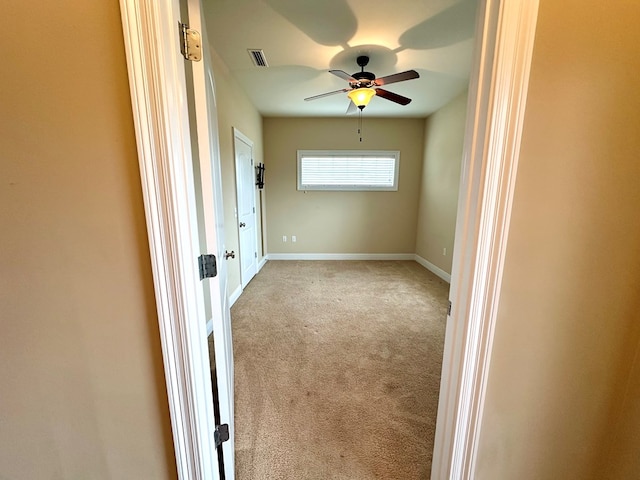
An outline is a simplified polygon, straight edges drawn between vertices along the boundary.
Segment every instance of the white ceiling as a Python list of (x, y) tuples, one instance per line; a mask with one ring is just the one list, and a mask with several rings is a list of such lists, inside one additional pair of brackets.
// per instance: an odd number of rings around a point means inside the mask
[[(350, 102), (345, 93), (306, 102), (303, 98), (348, 87), (348, 82), (328, 73), (328, 69), (339, 69), (351, 74), (361, 70), (356, 63), (356, 57), (364, 54), (370, 56), (370, 64), (364, 69), (380, 77), (412, 69), (420, 73), (420, 78), (384, 86), (390, 91), (412, 98), (410, 105), (402, 106), (375, 96), (363, 112), (369, 117), (424, 117), (434, 112), (465, 89), (468, 83), (473, 50), (477, 0), (204, 0), (207, 29), (210, 43), (261, 114), (265, 116), (343, 116)], [(269, 68), (255, 67), (247, 49), (264, 49)]]

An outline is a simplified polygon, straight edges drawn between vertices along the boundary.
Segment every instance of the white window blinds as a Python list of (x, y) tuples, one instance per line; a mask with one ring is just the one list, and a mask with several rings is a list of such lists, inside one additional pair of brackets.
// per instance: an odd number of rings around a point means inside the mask
[(397, 185), (399, 161), (399, 151), (307, 151), (299, 150), (298, 155), (298, 190), (369, 190), (394, 191), (398, 189)]

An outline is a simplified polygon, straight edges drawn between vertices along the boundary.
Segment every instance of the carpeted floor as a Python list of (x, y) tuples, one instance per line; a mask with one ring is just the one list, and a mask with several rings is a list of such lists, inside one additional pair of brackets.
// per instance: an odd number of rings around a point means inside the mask
[(429, 479), (445, 327), (448, 284), (412, 261), (269, 261), (247, 287), (232, 309), (235, 368), (236, 421), (236, 468), (238, 480)]

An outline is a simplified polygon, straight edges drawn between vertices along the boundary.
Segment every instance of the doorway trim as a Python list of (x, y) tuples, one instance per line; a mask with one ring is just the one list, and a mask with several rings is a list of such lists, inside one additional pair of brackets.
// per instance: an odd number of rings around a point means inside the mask
[[(539, 0), (480, 0), (476, 39), (476, 58), (471, 80), (451, 285), (452, 314), (448, 321), (432, 475), (432, 480), (473, 478), (507, 238)], [(212, 423), (210, 373), (200, 371), (206, 350), (206, 342), (200, 347), (198, 335), (206, 339), (205, 322), (189, 321), (198, 315), (194, 244), (189, 224), (196, 211), (190, 203), (189, 178), (190, 142), (188, 120), (185, 116), (184, 72), (175, 51), (178, 47), (177, 28), (173, 21), (179, 11), (179, 0), (120, 0), (134, 119), (169, 404), (178, 477), (185, 480), (218, 478), (210, 445)]]
[[(239, 223), (241, 219), (240, 214), (240, 200), (241, 190), (244, 194), (245, 185), (242, 185), (242, 178), (238, 162), (238, 141), (243, 142), (251, 148), (252, 164), (252, 168), (254, 168), (254, 155), (253, 157), (254, 142), (237, 128), (233, 126), (233, 146), (235, 174), (236, 202), (237, 225), (236, 226), (238, 234), (238, 245), (240, 272), (240, 290), (242, 291), (248, 284), (258, 271), (258, 259), (257, 255), (258, 249), (257, 214), (257, 210), (255, 190), (255, 183), (251, 182), (250, 188), (251, 204), (253, 211), (253, 234), (251, 238), (254, 257), (255, 271), (249, 280), (245, 278), (243, 267), (242, 231)], [(248, 253), (244, 252), (245, 256)]]
[(214, 441), (215, 424), (203, 295), (196, 259), (199, 254), (199, 240), (197, 234), (197, 221), (184, 61), (180, 52), (177, 20), (180, 16), (180, 0), (120, 0), (120, 5), (138, 155), (164, 367), (167, 395), (178, 478), (182, 480), (219, 480), (217, 456)]
[(446, 329), (443, 364), (431, 479), (474, 479), (477, 453), (501, 284), (517, 170), (538, 11), (538, 0), (481, 0), (476, 28), (476, 52), (470, 85), (462, 169), (458, 205), (450, 297), (452, 306)]

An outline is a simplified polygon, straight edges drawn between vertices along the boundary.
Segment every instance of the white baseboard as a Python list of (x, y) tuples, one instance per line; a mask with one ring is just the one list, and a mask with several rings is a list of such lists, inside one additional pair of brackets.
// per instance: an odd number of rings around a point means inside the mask
[(238, 299), (242, 293), (243, 290), (241, 285), (239, 285), (229, 296), (229, 307), (231, 308)]
[(268, 260), (415, 260), (415, 254), (319, 254), (297, 253), (273, 253), (267, 255)]
[(418, 255), (416, 253), (414, 256), (414, 260), (421, 265), (445, 281), (450, 284), (451, 282), (451, 275), (445, 271)]
[(258, 273), (263, 267), (267, 262), (268, 258), (267, 257), (269, 256), (264, 256), (260, 262), (258, 263), (257, 268), (257, 272), (255, 273)]
[(211, 317), (207, 322), (206, 326), (207, 330), (207, 337), (209, 337), (213, 332), (213, 320)]
[[(242, 289), (239, 285), (229, 297), (229, 307), (230, 309), (240, 296), (242, 293)], [(209, 319), (206, 326), (207, 330), (207, 336), (210, 336), (213, 332), (213, 319)]]

